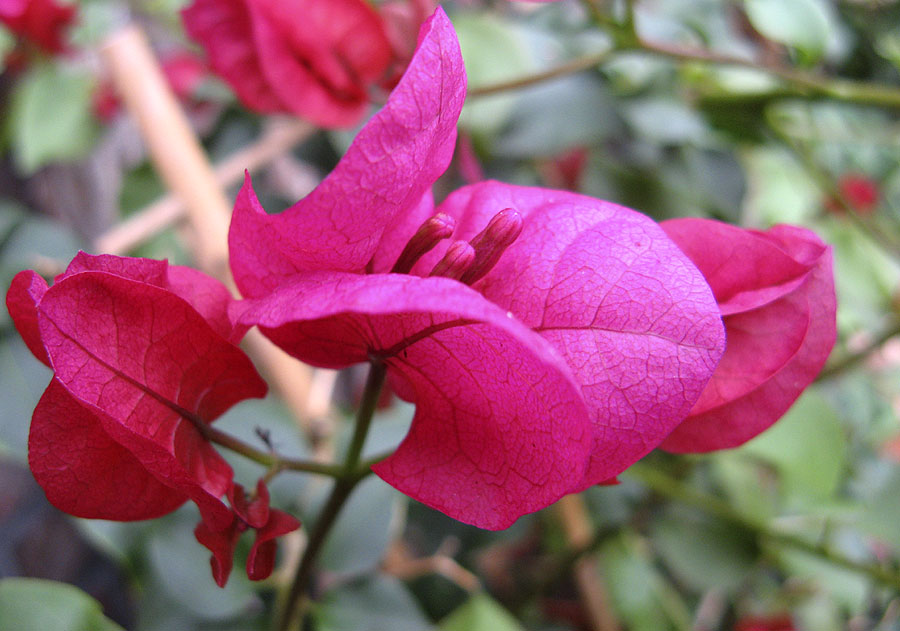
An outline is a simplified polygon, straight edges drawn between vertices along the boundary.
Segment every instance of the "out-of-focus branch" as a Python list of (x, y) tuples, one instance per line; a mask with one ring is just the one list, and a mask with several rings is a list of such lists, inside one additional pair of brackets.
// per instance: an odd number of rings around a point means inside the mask
[(481, 588), (481, 583), (478, 577), (458, 564), (450, 555), (439, 550), (436, 554), (426, 557), (418, 558), (413, 556), (403, 541), (398, 539), (390, 545), (382, 561), (382, 570), (402, 580), (410, 580), (420, 577), (435, 574), (441, 575), (467, 592), (475, 592)]
[[(240, 181), (246, 169), (252, 173), (263, 167), (309, 137), (315, 130), (314, 126), (305, 121), (275, 118), (266, 122), (264, 132), (258, 140), (234, 153), (214, 167), (215, 178), (220, 187), (229, 187)], [(98, 237), (94, 245), (96, 251), (113, 254), (123, 254), (185, 217), (185, 206), (180, 197), (171, 193), (152, 203)]]
[[(618, 631), (620, 627), (613, 613), (606, 588), (602, 579), (595, 554), (586, 554), (574, 562), (572, 569), (577, 589), (591, 627), (595, 631)], [(583, 498), (576, 493), (564, 497), (557, 502), (556, 509), (566, 535), (567, 542), (574, 549), (584, 549), (591, 544), (594, 537), (594, 529)]]
[[(234, 294), (238, 294), (227, 265), (227, 234), (231, 209), (215, 173), (162, 73), (144, 34), (134, 25), (115, 32), (107, 41), (102, 53), (114, 84), (129, 111), (137, 121), (152, 161), (162, 180), (183, 205), (193, 233), (193, 244), (197, 262), (203, 270), (225, 283)], [(310, 416), (307, 405), (312, 369), (291, 358), (269, 342), (257, 330), (250, 330), (243, 343), (286, 402), (303, 429), (307, 429)], [(230, 174), (239, 169), (236, 156), (228, 165)]]
[(614, 47), (607, 51), (574, 59), (553, 68), (515, 79), (471, 88), (467, 96), (473, 98), (483, 97), (526, 87), (593, 68), (611, 59), (618, 53), (640, 52), (680, 63), (693, 63), (716, 66), (748, 68), (768, 74), (782, 81), (786, 87), (778, 95), (800, 98), (828, 98), (834, 100), (896, 109), (900, 107), (900, 89), (875, 83), (853, 81), (801, 71), (786, 67), (762, 63), (749, 59), (727, 55), (704, 49), (649, 42), (637, 37), (634, 31), (633, 15), (627, 14), (625, 23), (616, 27), (603, 23), (613, 30)]
[(862, 574), (879, 583), (895, 590), (900, 590), (900, 574), (885, 568), (876, 563), (869, 563), (849, 558), (832, 549), (824, 543), (815, 543), (801, 537), (779, 531), (764, 521), (746, 516), (721, 499), (693, 487), (645, 464), (639, 463), (630, 468), (624, 475), (633, 478), (663, 497), (686, 504), (725, 521), (753, 532), (762, 540), (773, 544), (786, 546), (820, 558), (834, 565)]

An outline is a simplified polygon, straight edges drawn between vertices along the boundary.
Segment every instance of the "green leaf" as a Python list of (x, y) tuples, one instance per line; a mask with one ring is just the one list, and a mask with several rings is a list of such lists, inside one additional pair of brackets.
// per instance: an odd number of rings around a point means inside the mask
[(675, 506), (653, 525), (652, 534), (654, 544), (665, 562), (682, 581), (697, 591), (716, 589), (732, 591), (738, 588), (745, 579), (756, 560), (757, 551), (752, 534), (727, 523), (711, 519), (683, 507)]
[[(470, 88), (502, 82), (526, 75), (533, 69), (532, 56), (519, 33), (507, 22), (485, 15), (455, 15), (453, 23), (458, 37), (466, 68)], [(462, 127), (477, 135), (496, 133), (507, 122), (517, 98), (515, 92), (492, 96), (468, 99), (459, 121)]]
[(627, 108), (623, 112), (624, 116), (637, 133), (646, 138), (664, 144), (707, 144), (709, 136), (709, 128), (701, 115), (681, 102), (667, 98), (650, 97), (630, 101)]
[(360, 573), (377, 567), (393, 537), (399, 534), (396, 530), (403, 525), (403, 498), (397, 491), (375, 476), (369, 476), (355, 489), (329, 535), (322, 554), (322, 566), (334, 571), (350, 574)]
[(318, 624), (314, 627), (322, 631), (344, 631), (350, 629), (357, 631), (421, 631), (432, 628), (407, 589), (398, 580), (380, 575), (346, 585), (330, 592), (323, 601), (315, 606), (314, 613)]
[(831, 33), (828, 17), (823, 6), (815, 0), (745, 0), (745, 9), (750, 22), (762, 34), (769, 39), (796, 48), (806, 63), (813, 63), (821, 58), (825, 52)]
[(85, 155), (91, 148), (97, 133), (97, 124), (91, 113), (93, 82), (89, 75), (75, 72), (55, 64), (47, 63), (34, 66), (16, 86), (12, 95), (8, 124), (17, 166), (26, 175), (53, 161), (75, 160)]
[(0, 407), (0, 449), (16, 460), (25, 463), (27, 456), (27, 444), (30, 421), (33, 410), (51, 377), (51, 371), (33, 357), (16, 332), (11, 331), (7, 338), (0, 340), (0, 399), (3, 403)]
[(897, 526), (900, 521), (900, 471), (894, 471), (877, 491), (870, 497), (865, 499), (864, 508), (860, 513), (857, 523), (858, 527), (868, 534), (883, 540), (896, 547), (900, 547), (900, 530)]
[(90, 596), (74, 586), (47, 580), (27, 578), (5, 578), (0, 581), (0, 631), (122, 631), (121, 627), (104, 616), (101, 605)]
[(672, 628), (664, 605), (660, 596), (662, 578), (648, 558), (646, 546), (640, 546), (640, 541), (632, 537), (622, 536), (602, 546), (599, 556), (605, 576), (612, 578), (607, 583), (611, 599), (619, 615), (631, 631), (667, 631)]
[(439, 628), (443, 631), (522, 631), (522, 627), (510, 613), (488, 595), (484, 593), (477, 593), (470, 597), (468, 601), (462, 605), (440, 623)]
[(812, 387), (802, 395), (785, 416), (768, 430), (743, 446), (741, 452), (756, 457), (773, 465), (780, 474), (785, 494), (799, 502), (814, 504), (833, 495), (841, 481), (847, 461), (846, 438), (839, 420), (831, 405)]
[(748, 189), (744, 205), (745, 220), (751, 224), (766, 227), (779, 223), (805, 223), (818, 212), (821, 203), (822, 193), (808, 175), (803, 167), (788, 151), (770, 146), (750, 149), (739, 154), (746, 171)]

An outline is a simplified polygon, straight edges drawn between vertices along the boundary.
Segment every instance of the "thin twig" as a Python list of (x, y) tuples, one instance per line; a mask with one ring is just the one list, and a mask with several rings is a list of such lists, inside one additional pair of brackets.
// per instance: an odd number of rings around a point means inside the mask
[[(167, 186), (183, 203), (193, 232), (196, 258), (202, 269), (222, 281), (235, 296), (239, 295), (228, 268), (227, 234), (231, 207), (201, 146), (162, 73), (145, 37), (137, 26), (128, 26), (113, 34), (103, 48), (103, 56), (110, 70), (111, 77), (128, 110), (137, 120), (154, 166)], [(256, 330), (251, 330), (243, 340), (248, 351), (281, 396), (301, 426), (309, 420), (305, 402), (312, 370), (275, 347)], [(237, 157), (228, 169), (236, 171)]]
[[(251, 144), (235, 152), (214, 167), (215, 178), (221, 187), (229, 187), (240, 181), (246, 168), (252, 174), (306, 139), (315, 131), (315, 127), (305, 121), (278, 119), (267, 120), (263, 135)], [(178, 196), (171, 193), (152, 203), (98, 237), (94, 244), (95, 250), (102, 253), (123, 254), (166, 229), (184, 217), (186, 208)]]
[[(606, 587), (603, 581), (595, 554), (585, 555), (575, 562), (572, 568), (577, 589), (592, 629), (596, 631), (618, 631), (620, 627), (613, 613)], [(594, 528), (582, 496), (578, 494), (571, 494), (560, 499), (556, 506), (557, 511), (569, 544), (572, 548), (580, 549), (592, 542)]]
[(900, 89), (868, 82), (853, 81), (813, 74), (784, 67), (758, 63), (752, 60), (718, 53), (704, 49), (683, 47), (645, 41), (632, 36), (631, 32), (620, 29), (614, 49), (571, 60), (556, 67), (523, 77), (493, 84), (478, 86), (470, 89), (468, 96), (474, 98), (492, 95), (526, 87), (593, 68), (609, 60), (619, 53), (641, 52), (683, 63), (693, 62), (721, 66), (741, 67), (761, 71), (779, 79), (793, 88), (791, 95), (800, 98), (829, 98), (833, 100), (891, 108), (900, 108)]
[(711, 515), (752, 532), (765, 541), (794, 548), (823, 559), (837, 566), (862, 574), (887, 587), (900, 591), (900, 574), (890, 571), (875, 563), (868, 563), (851, 559), (840, 554), (822, 543), (814, 543), (800, 537), (775, 530), (764, 521), (746, 516), (722, 500), (710, 494), (701, 491), (644, 464), (638, 463), (623, 474), (640, 482), (658, 494), (699, 509)]
[(386, 366), (380, 362), (372, 362), (363, 396), (357, 416), (353, 435), (344, 460), (342, 474), (335, 482), (333, 489), (310, 534), (308, 542), (287, 595), (279, 620), (278, 627), (279, 631), (288, 631), (295, 626), (297, 614), (303, 611), (303, 603), (306, 591), (313, 576), (314, 568), (325, 541), (344, 505), (356, 486), (366, 474), (359, 471), (360, 456), (377, 404), (386, 374)]
[(832, 378), (841, 374), (857, 365), (879, 350), (888, 340), (900, 335), (900, 322), (895, 322), (860, 350), (838, 359), (821, 371), (815, 381), (820, 381)]

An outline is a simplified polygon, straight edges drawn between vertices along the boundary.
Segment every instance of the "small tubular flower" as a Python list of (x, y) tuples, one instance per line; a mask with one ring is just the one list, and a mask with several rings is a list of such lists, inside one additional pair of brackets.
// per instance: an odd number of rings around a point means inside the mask
[(231, 298), (223, 285), (199, 272), (158, 261), (79, 254), (50, 288), (34, 271), (18, 273), (7, 294), (7, 305), (16, 326), (34, 355), (53, 369), (54, 377), (34, 411), (29, 439), (29, 465), (51, 503), (74, 516), (128, 521), (154, 518), (172, 511), (189, 499), (197, 504), (205, 522), (214, 530), (225, 529), (232, 521), (231, 511), (220, 500), (232, 486), (233, 471), (204, 437), (205, 427), (241, 399), (264, 396), (267, 388), (244, 353), (234, 345), (247, 329), (231, 320), (227, 312)]
[(196, 0), (181, 13), (188, 35), (205, 47), (212, 69), (229, 83), (245, 106), (256, 111), (293, 113), (326, 127), (350, 127), (363, 117), (369, 105), (368, 88), (390, 78), (390, 66), (395, 61), (393, 45), (388, 35), (383, 19), (366, 0)]
[[(522, 515), (545, 507), (563, 495), (612, 478), (660, 443), (693, 407), (723, 352), (724, 333), (714, 297), (699, 271), (653, 221), (629, 209), (579, 195), (487, 182), (459, 190), (435, 210), (429, 189), (450, 163), (465, 90), (465, 76), (456, 36), (440, 8), (423, 27), (417, 52), (384, 108), (367, 123), (336, 168), (315, 191), (281, 214), (268, 216), (258, 203), (248, 178), (237, 198), (229, 237), (232, 274), (246, 299), (233, 310), (244, 325), (254, 325), (287, 352), (314, 365), (337, 368), (372, 360), (385, 363), (393, 390), (417, 405), (411, 429), (395, 453), (373, 467), (376, 474), (406, 494), (461, 521), (492, 529), (505, 528)], [(429, 250), (410, 268), (405, 254)], [(429, 236), (428, 247), (405, 247), (424, 236)]]
[(676, 452), (702, 452), (738, 446), (765, 430), (781, 417), (822, 369), (836, 339), (836, 304), (831, 249), (809, 230), (780, 224), (764, 232), (747, 230), (712, 220), (698, 219), (677, 219), (663, 222), (662, 227), (705, 275), (717, 299), (726, 329), (727, 349), (712, 378), (685, 421), (663, 443), (662, 448)]

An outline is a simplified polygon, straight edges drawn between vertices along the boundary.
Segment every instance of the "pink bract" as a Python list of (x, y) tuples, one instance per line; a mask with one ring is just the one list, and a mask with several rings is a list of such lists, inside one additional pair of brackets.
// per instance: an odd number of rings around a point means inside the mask
[(466, 81), (456, 36), (440, 8), (423, 28), (417, 53), (385, 107), (363, 128), (336, 169), (313, 193), (279, 215), (266, 215), (247, 180), (237, 200), (230, 234), (231, 266), (239, 287), (248, 300), (234, 310), (244, 324), (254, 324), (289, 353), (312, 364), (336, 368), (374, 359), (386, 363), (395, 391), (417, 404), (412, 427), (395, 454), (373, 467), (377, 474), (403, 492), (462, 521), (490, 529), (505, 528), (523, 514), (543, 508), (565, 494), (612, 478), (660, 443), (694, 405), (723, 352), (724, 334), (716, 303), (701, 274), (653, 221), (629, 209), (575, 194), (486, 182), (456, 192), (438, 208), (455, 222), (454, 241), (472, 239), (501, 211), (522, 231), (488, 274), (470, 287), (452, 278), (423, 277), (450, 245), (449, 240), (422, 260), (411, 274), (389, 273), (403, 248), (425, 219), (435, 214), (429, 190), (450, 162)]
[(231, 513), (220, 499), (232, 485), (232, 469), (208, 443), (199, 428), (213, 421), (235, 403), (246, 398), (263, 396), (267, 389), (247, 357), (233, 344), (247, 328), (233, 324), (227, 313), (230, 296), (220, 283), (193, 270), (168, 266), (165, 262), (79, 254), (50, 288), (33, 271), (20, 272), (6, 296), (13, 320), (34, 354), (54, 369), (53, 380), (36, 408), (29, 438), (29, 464), (52, 504), (75, 516), (121, 520), (147, 519), (170, 512), (189, 499), (197, 503), (205, 522), (220, 530), (231, 522)]
[(212, 68), (229, 83), (245, 106), (256, 111), (293, 113), (326, 127), (351, 127), (365, 114), (369, 101), (367, 92), (370, 86), (385, 78), (393, 58), (392, 47), (382, 19), (365, 0), (195, 0), (182, 14), (187, 33), (205, 48)]
[(727, 349), (714, 375), (688, 417), (663, 443), (663, 448), (676, 452), (702, 452), (738, 446), (759, 434), (781, 417), (822, 369), (836, 339), (836, 307), (831, 249), (809, 230), (780, 224), (764, 232), (743, 229), (707, 219), (677, 219), (663, 222), (662, 227), (705, 275), (718, 301), (726, 329)]
[(63, 38), (65, 31), (75, 18), (76, 8), (70, 4), (60, 4), (53, 0), (0, 0), (0, 21), (16, 34), (29, 40), (48, 53), (61, 53), (67, 48)]

